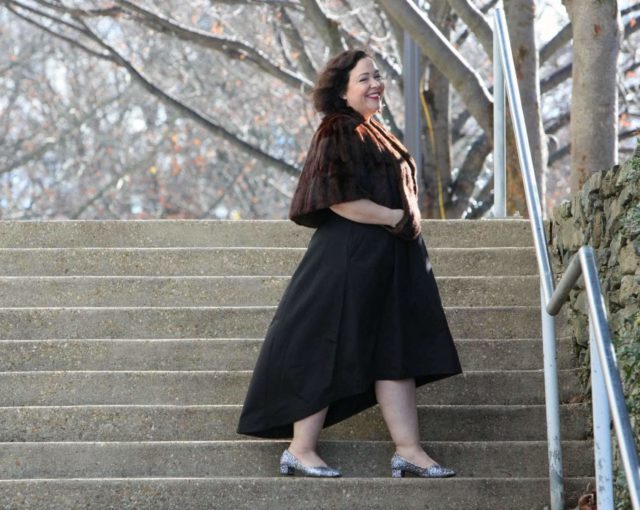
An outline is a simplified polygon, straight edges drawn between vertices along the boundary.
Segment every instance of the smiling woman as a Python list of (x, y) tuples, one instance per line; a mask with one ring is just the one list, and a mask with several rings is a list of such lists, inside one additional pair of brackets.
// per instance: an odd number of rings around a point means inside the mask
[(256, 365), (239, 422), (238, 433), (260, 437), (279, 438), (294, 437), (280, 459), (280, 473), (320, 477), (341, 477), (341, 472), (326, 465), (315, 450), (321, 428), (337, 423), (378, 403), (397, 449), (391, 460), (391, 475), (398, 478), (408, 472), (423, 477), (436, 478), (454, 476), (454, 470), (438, 465), (420, 446), (416, 404), (416, 386), (459, 374), (461, 367), (444, 312), (421, 232), (415, 164), (405, 147), (374, 117), (380, 109), (384, 87), (373, 59), (364, 51), (352, 50), (341, 53), (329, 62), (319, 76), (313, 96), (314, 106), (325, 116), (313, 137), (288, 215), (295, 223), (317, 228), (300, 263), (296, 269), (272, 319)]

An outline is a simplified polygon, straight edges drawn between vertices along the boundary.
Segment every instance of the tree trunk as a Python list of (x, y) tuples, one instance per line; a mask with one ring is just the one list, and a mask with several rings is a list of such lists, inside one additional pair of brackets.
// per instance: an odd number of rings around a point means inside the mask
[(617, 162), (618, 143), (617, 134), (618, 109), (616, 80), (621, 31), (617, 0), (563, 0), (572, 24), (574, 45), (573, 52), (571, 118), (571, 192), (577, 192), (592, 173), (610, 168)]
[[(547, 152), (546, 141), (540, 111), (540, 99), (538, 53), (536, 47), (534, 26), (536, 5), (535, 0), (506, 0), (504, 3), (515, 67), (534, 169), (538, 191), (544, 209)], [(509, 193), (515, 192), (517, 196), (525, 191), (518, 189), (522, 184), (519, 164), (510, 175)], [(526, 215), (526, 201), (520, 213)]]
[[(426, 141), (430, 149), (430, 158), (425, 161), (425, 170), (430, 176), (429, 180), (434, 187), (428, 193), (434, 200), (434, 205), (429, 212), (433, 211), (434, 217), (441, 218), (440, 205), (444, 208), (451, 205), (450, 195), (446, 192), (450, 185), (452, 160), (451, 155), (450, 112), (450, 82), (442, 72), (434, 66), (430, 65), (429, 73), (427, 106), (429, 110), (431, 125), (427, 125)], [(450, 7), (447, 0), (433, 0), (431, 4), (430, 17), (440, 30), (443, 36), (449, 39), (451, 30)], [(428, 133), (431, 128), (432, 133)]]

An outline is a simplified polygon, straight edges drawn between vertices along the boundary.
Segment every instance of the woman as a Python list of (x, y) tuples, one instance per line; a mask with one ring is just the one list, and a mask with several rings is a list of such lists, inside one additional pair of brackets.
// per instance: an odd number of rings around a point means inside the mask
[(397, 451), (391, 459), (392, 476), (399, 477), (408, 472), (424, 477), (454, 477), (455, 471), (438, 465), (420, 446), (415, 395), (417, 386), (463, 372), (445, 317), (421, 232), (414, 162), (402, 144), (373, 117), (381, 108), (384, 87), (373, 59), (364, 51), (348, 50), (331, 59), (320, 74), (313, 95), (315, 108), (325, 116), (315, 133), (290, 207), (289, 218), (298, 224), (317, 228), (301, 261), (285, 291), (270, 324), (252, 378), (238, 426), (238, 433), (267, 438), (294, 437), (280, 459), (281, 473), (326, 477), (341, 476), (339, 470), (329, 467), (315, 452), (320, 429), (338, 422), (378, 403)]

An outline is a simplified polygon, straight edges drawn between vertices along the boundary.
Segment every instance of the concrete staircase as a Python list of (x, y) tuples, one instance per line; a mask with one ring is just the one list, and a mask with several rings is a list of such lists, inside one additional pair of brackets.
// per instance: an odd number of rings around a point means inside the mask
[[(424, 233), (465, 374), (420, 388), (419, 411), (425, 447), (438, 460), (457, 469), (459, 477), (444, 480), (390, 479), (389, 461), (393, 448), (377, 407), (322, 432), (320, 453), (347, 476), (336, 480), (279, 477), (278, 458), (287, 441), (251, 440), (234, 433), (249, 378), (264, 334), (281, 295), (313, 231), (286, 221), (0, 222), (0, 508), (83, 508), (152, 509), (171, 508), (262, 509), (317, 508), (336, 509), (542, 509), (549, 500), (538, 283), (530, 230), (526, 221), (424, 221)], [(567, 503), (574, 503), (594, 474), (589, 409), (582, 403), (568, 403), (580, 393), (564, 323), (558, 320), (561, 411)]]

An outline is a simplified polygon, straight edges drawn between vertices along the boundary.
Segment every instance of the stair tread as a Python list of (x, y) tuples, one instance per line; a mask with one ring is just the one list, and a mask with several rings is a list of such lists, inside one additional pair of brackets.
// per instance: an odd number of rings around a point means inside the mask
[[(528, 220), (456, 221), (422, 221), (423, 232), (463, 366), (463, 374), (418, 389), (421, 436), (445, 466), (454, 459), (459, 475), (447, 480), (393, 479), (387, 476), (389, 453), (394, 449), (377, 406), (324, 430), (318, 447), (349, 470), (345, 478), (328, 481), (277, 477), (277, 456), (286, 441), (251, 438), (235, 434), (243, 392), (279, 298), (314, 231), (288, 221), (148, 220), (128, 222), (108, 221), (0, 222), (0, 354), (1, 402), (0, 413), (0, 504), (31, 501), (56, 508), (81, 506), (90, 500), (94, 507), (156, 508), (160, 497), (172, 509), (214, 500), (230, 507), (258, 509), (289, 506), (289, 497), (305, 498), (312, 507), (338, 509), (348, 500), (350, 508), (387, 509), (391, 498), (403, 508), (450, 510), (477, 506), (479, 500), (489, 508), (508, 508), (519, 493), (530, 508), (542, 508), (548, 499), (548, 480), (537, 264)], [(576, 402), (560, 404), (568, 501), (594, 478), (589, 404)], [(578, 371), (570, 364), (572, 342), (563, 315), (557, 321), (561, 397), (579, 393)], [(456, 390), (460, 399), (435, 401), (433, 395), (446, 393)], [(241, 466), (229, 464), (248, 455), (253, 461)], [(364, 459), (374, 461), (364, 474), (358, 474)]]
[[(277, 306), (186, 306), (179, 307), (59, 307), (0, 308), (0, 338), (11, 339), (28, 337), (32, 339), (56, 337), (80, 338), (129, 337), (137, 338), (216, 337), (264, 336)], [(480, 330), (485, 338), (518, 338), (524, 336), (538, 336), (540, 332), (540, 308), (536, 306), (496, 306), (486, 307), (453, 306), (444, 308), (454, 338), (469, 338), (478, 336)], [(561, 317), (556, 320), (557, 330), (561, 332), (567, 329), (565, 318)]]
[[(85, 403), (89, 404), (166, 403), (215, 403), (226, 404), (243, 403), (253, 370), (46, 370), (42, 371), (0, 371), (0, 404)], [(489, 370), (469, 370), (457, 375), (421, 386), (416, 393), (418, 403), (522, 403), (544, 403), (544, 370), (538, 369), (513, 371)], [(558, 370), (560, 399), (565, 402), (581, 393), (577, 369)]]
[[(186, 476), (203, 473), (212, 476), (272, 476), (276, 471), (278, 458), (289, 441), (169, 441), (79, 442), (18, 442), (0, 443), (0, 478), (14, 478), (52, 476), (63, 473), (67, 476), (114, 474), (165, 476), (178, 471)], [(525, 441), (497, 442), (422, 441), (422, 445), (445, 465), (452, 464), (462, 476), (486, 475), (523, 476), (541, 476), (547, 471), (544, 461), (547, 455), (546, 441), (529, 442)], [(388, 473), (389, 461), (394, 449), (392, 441), (319, 441), (318, 452), (347, 474), (355, 473), (367, 476), (380, 476)], [(594, 467), (588, 454), (594, 449), (591, 441), (567, 441), (561, 443), (567, 475), (592, 475)], [(77, 460), (72, 464), (57, 461), (72, 455)], [(236, 461), (244, 458), (252, 458), (250, 463)], [(520, 462), (525, 455), (531, 462)]]
[[(4, 441), (83, 440), (103, 441), (160, 440), (227, 440), (248, 439), (235, 433), (242, 406), (238, 404), (229, 405), (199, 404), (193, 405), (175, 404), (153, 405), (146, 404), (124, 405), (49, 405), (0, 407), (0, 439)], [(421, 434), (434, 440), (453, 441), (466, 441), (470, 439), (485, 441), (504, 440), (516, 440), (525, 441), (546, 439), (545, 405), (450, 405), (418, 404), (417, 409)], [(322, 437), (329, 440), (389, 440), (388, 432), (378, 406), (367, 410), (341, 423), (323, 430)], [(590, 406), (582, 402), (560, 405), (562, 438), (573, 440), (582, 440), (590, 436)]]
[[(549, 503), (549, 485), (547, 477), (528, 478), (474, 477), (457, 476), (447, 479), (348, 477), (336, 479), (310, 479), (302, 477), (248, 477), (241, 478), (221, 477), (175, 477), (95, 478), (0, 480), (0, 504), (12, 508), (46, 508), (52, 510), (73, 508), (157, 510), (160, 500), (164, 509), (202, 508), (209, 507), (215, 502), (216, 508), (233, 508), (237, 510), (270, 510), (290, 508), (292, 501), (320, 510), (339, 510), (347, 507), (356, 510), (388, 510), (393, 507), (408, 510), (459, 510), (463, 508), (477, 508), (480, 500), (483, 508), (512, 508), (514, 496), (526, 503), (526, 508), (540, 510)], [(573, 506), (592, 477), (565, 477), (566, 502)]]
[[(0, 274), (9, 276), (30, 275), (198, 275), (290, 275), (294, 273), (307, 248), (213, 247), (129, 248), (0, 248)], [(535, 251), (531, 247), (447, 248), (429, 247), (429, 255), (437, 276), (454, 275), (537, 275)]]
[[(316, 230), (296, 225), (287, 219), (275, 220), (86, 220), (22, 221), (18, 222), (0, 221), (0, 231), (4, 244), (25, 246), (42, 245), (77, 245), (88, 244), (99, 247), (117, 245), (145, 245), (166, 246), (174, 244), (195, 245), (206, 243), (212, 245), (223, 245), (231, 243), (249, 245), (257, 243), (268, 246), (278, 245), (283, 243), (305, 245)], [(456, 245), (464, 245), (479, 240), (485, 243), (531, 245), (531, 229), (528, 220), (508, 219), (502, 220), (494, 219), (490, 221), (449, 220), (421, 220), (424, 239)], [(460, 234), (455, 236), (448, 235), (452, 229)]]

